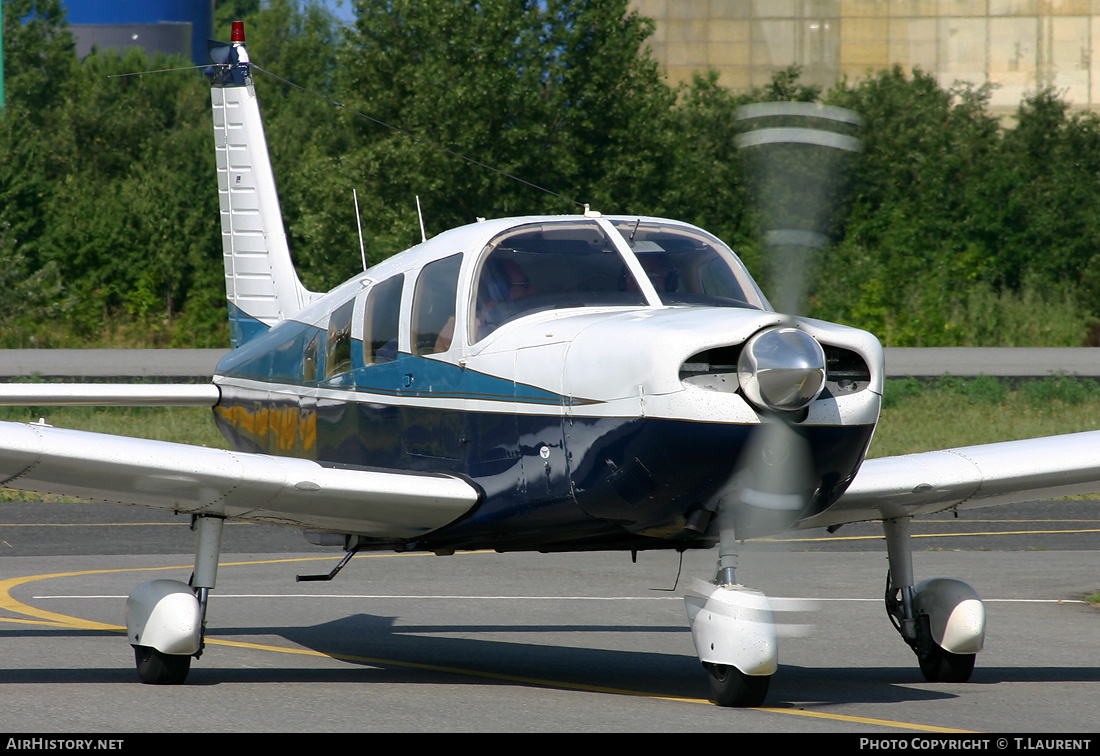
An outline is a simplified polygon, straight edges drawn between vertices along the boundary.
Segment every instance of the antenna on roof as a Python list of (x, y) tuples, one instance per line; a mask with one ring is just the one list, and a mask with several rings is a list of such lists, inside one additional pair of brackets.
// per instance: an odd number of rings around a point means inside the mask
[(357, 192), (353, 187), (353, 197), (355, 208), (355, 212), (357, 224), (362, 261), (364, 272), (368, 269), (365, 253), (360, 214), (357, 199)]
[(424, 222), (422, 214), (421, 206), (418, 194), (416, 200), (417, 210), (420, 227), (422, 238), (422, 242), (426, 242), (426, 238)]

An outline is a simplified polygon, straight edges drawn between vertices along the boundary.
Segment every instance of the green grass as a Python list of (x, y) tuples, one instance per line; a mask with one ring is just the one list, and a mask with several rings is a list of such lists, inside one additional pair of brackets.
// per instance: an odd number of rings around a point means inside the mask
[(910, 379), (888, 380), (882, 415), (868, 456), (877, 457), (1100, 429), (1100, 386), (1090, 379), (1080, 380), (1063, 376), (1021, 382), (1013, 388), (1007, 381), (985, 376), (974, 378), (947, 377), (925, 382)]
[(36, 422), (43, 418), (48, 424), (60, 427), (223, 448), (229, 448), (225, 440), (215, 427), (211, 410), (207, 408), (149, 407), (0, 407), (0, 420), (20, 422)]
[[(40, 418), (52, 426), (161, 440), (219, 448), (229, 448), (225, 439), (215, 427), (211, 410), (207, 408), (155, 407), (131, 407), (113, 408), (91, 407), (0, 407), (0, 420), (18, 422), (37, 422)], [(4, 489), (0, 489), (0, 502), (17, 501), (80, 501), (76, 499)]]

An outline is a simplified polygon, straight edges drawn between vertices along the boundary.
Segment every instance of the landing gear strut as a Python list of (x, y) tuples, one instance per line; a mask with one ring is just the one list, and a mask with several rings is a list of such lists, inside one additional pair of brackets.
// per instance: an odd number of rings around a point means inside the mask
[(215, 587), (224, 518), (213, 516), (194, 517), (193, 527), (197, 534), (195, 569), (189, 584), (174, 580), (159, 579), (148, 581), (137, 588), (127, 600), (126, 613), (127, 634), (135, 653), (135, 661), (140, 681), (149, 684), (182, 684), (188, 675), (191, 659), (200, 657), (204, 646), (203, 639), (209, 590)]
[(717, 571), (713, 584), (700, 582), (698, 594), (684, 596), (696, 651), (708, 675), (712, 697), (718, 705), (728, 707), (759, 707), (766, 697), (771, 677), (777, 669), (777, 636), (773, 614), (767, 598), (764, 594), (736, 584), (737, 546), (732, 526), (721, 530)]
[(930, 682), (966, 682), (972, 674), (976, 655), (983, 647), (985, 618), (984, 607), (976, 591), (965, 582), (948, 578), (936, 578), (914, 585), (911, 551), (909, 540), (909, 517), (883, 521), (891, 567), (887, 576), (885, 603), (888, 616), (895, 628), (915, 653), (923, 676)]

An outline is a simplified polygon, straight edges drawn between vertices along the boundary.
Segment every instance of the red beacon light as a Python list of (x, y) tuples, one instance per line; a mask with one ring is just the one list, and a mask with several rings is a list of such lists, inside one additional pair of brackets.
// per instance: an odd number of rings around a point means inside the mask
[(231, 42), (245, 42), (245, 34), (243, 21), (233, 21), (231, 27)]

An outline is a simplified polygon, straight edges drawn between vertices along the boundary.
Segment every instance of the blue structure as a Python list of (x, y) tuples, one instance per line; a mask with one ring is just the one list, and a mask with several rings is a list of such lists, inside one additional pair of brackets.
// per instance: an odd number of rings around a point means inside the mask
[(140, 47), (151, 53), (179, 54), (190, 58), (198, 65), (208, 63), (207, 40), (213, 37), (214, 0), (66, 0), (65, 5), (71, 30), (77, 39), (77, 55), (84, 58), (95, 45), (98, 49)]

